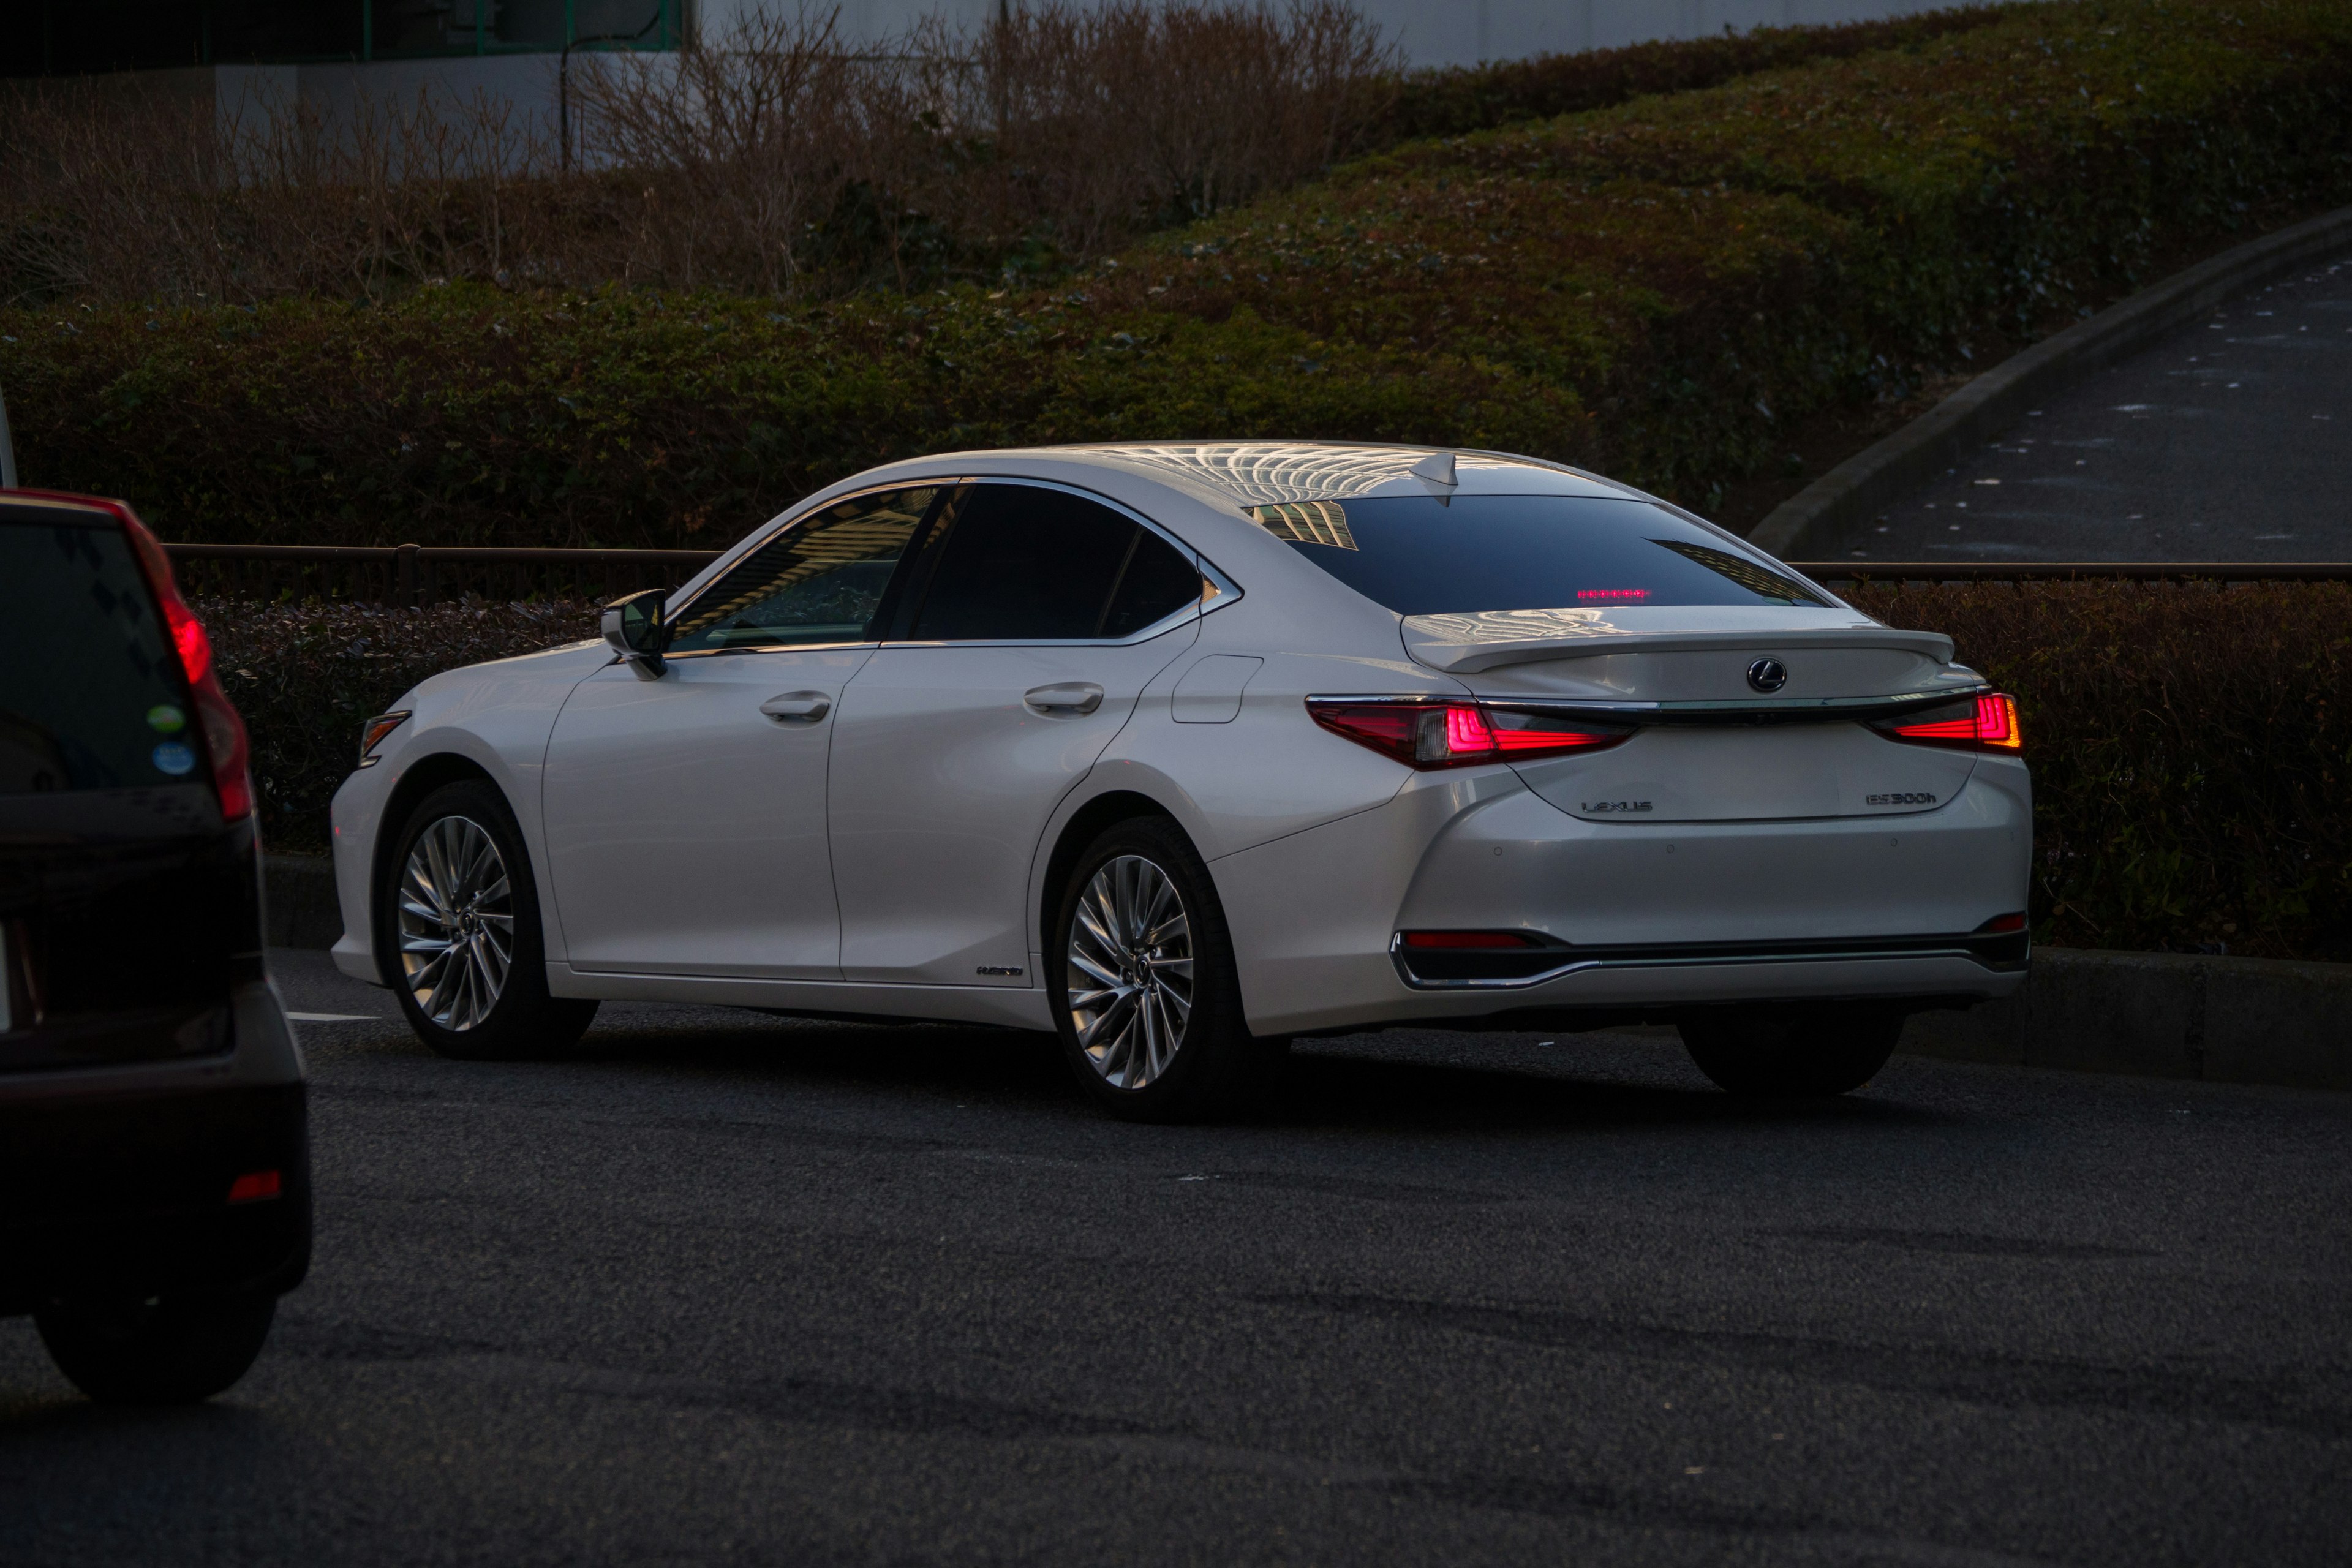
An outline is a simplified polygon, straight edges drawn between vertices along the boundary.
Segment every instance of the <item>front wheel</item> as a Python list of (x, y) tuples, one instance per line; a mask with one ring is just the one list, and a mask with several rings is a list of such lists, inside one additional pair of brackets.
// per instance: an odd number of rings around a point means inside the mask
[(1883, 1068), (1899, 1040), (1905, 1019), (1901, 1012), (1857, 1005), (1825, 1005), (1768, 1010), (1728, 1010), (1695, 1016), (1681, 1022), (1679, 1030), (1693, 1061), (1707, 1078), (1729, 1093), (1749, 1097), (1835, 1097), (1864, 1087)]
[(394, 944), (388, 975), (404, 1016), (418, 1037), (441, 1056), (471, 1060), (524, 1059), (555, 1055), (577, 1042), (598, 1009), (596, 1001), (553, 997), (547, 990), (540, 906), (520, 830), (499, 789), (484, 780), (464, 780), (434, 790), (411, 813), (396, 839), (378, 929)]
[(1066, 1058), (1087, 1097), (1116, 1116), (1157, 1122), (1198, 1120), (1238, 1110), (1269, 1094), (1279, 1079), (1287, 1042), (1254, 1037), (1244, 1020), (1229, 932), (1206, 868), (1181, 830), (1165, 818), (1140, 818), (1115, 825), (1093, 840), (1060, 891), (1046, 976)]
[(86, 1395), (102, 1404), (174, 1405), (201, 1402), (236, 1384), (257, 1359), (274, 1319), (275, 1296), (208, 1297), (110, 1303), (78, 1303), (44, 1307), (36, 1312), (36, 1326), (57, 1367)]

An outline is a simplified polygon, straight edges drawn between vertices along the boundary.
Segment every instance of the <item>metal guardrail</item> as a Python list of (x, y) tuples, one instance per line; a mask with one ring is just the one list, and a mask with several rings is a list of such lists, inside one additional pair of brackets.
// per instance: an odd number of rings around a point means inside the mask
[[(304, 597), (368, 600), (415, 608), (471, 595), (488, 598), (517, 598), (556, 594), (594, 599), (678, 583), (718, 557), (717, 551), (418, 546), (304, 546), (174, 543), (165, 546), (190, 592), (250, 598)], [(1789, 563), (1815, 580), (1853, 583), (1940, 583), (2084, 581), (2211, 582), (2352, 581), (2352, 563), (1935, 563), (1850, 561)]]
[(2352, 563), (1942, 563), (1846, 561), (1841, 562), (1790, 562), (1790, 567), (1818, 581), (1965, 583), (1969, 582), (2126, 581), (2219, 583), (2352, 581)]
[(304, 597), (368, 600), (413, 608), (472, 595), (488, 598), (520, 598), (557, 594), (595, 599), (678, 583), (717, 557), (717, 551), (418, 546), (291, 546), (172, 542), (165, 546), (184, 588), (193, 593), (251, 598)]

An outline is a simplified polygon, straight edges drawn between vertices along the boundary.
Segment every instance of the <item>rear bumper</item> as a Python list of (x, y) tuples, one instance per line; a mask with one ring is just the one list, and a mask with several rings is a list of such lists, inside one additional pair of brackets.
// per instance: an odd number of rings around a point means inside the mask
[[(1501, 1024), (1504, 1015), (1537, 1019), (1529, 1028), (1638, 1019), (1666, 1021), (1693, 1007), (1849, 999), (1914, 1009), (1965, 1005), (2013, 994), (2024, 982), (2023, 940), (1964, 934), (2027, 908), (2032, 837), (2030, 785), (2021, 764), (1985, 763), (1956, 797), (1936, 809), (1894, 816), (1723, 823), (1591, 822), (1559, 811), (1498, 769), (1417, 776), (1388, 805), (1214, 861), (1252, 1027), (1264, 1034), (1323, 1032), (1395, 1024)], [(1496, 984), (1430, 984), (1398, 964), (1394, 948), (1400, 931), (1527, 931), (1557, 953)]]
[[(0, 1189), (10, 1195), (0, 1219), (0, 1314), (27, 1311), (45, 1300), (229, 1291), (279, 1294), (300, 1283), (310, 1263), (311, 1220), (305, 1085), (296, 1082), (0, 1106)], [(243, 1174), (278, 1172), (278, 1195), (231, 1204), (231, 1185)]]

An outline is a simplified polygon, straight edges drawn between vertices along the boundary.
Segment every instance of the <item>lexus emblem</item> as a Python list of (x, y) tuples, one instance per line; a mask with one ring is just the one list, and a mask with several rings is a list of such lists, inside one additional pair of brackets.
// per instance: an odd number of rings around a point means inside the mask
[(1747, 679), (1749, 686), (1759, 693), (1776, 692), (1787, 684), (1788, 673), (1784, 665), (1778, 658), (1765, 658), (1754, 661), (1747, 669)]

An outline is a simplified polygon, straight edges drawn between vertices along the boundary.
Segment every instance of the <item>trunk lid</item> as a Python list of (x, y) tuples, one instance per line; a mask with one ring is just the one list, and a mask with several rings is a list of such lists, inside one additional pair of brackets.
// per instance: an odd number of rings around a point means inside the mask
[(1976, 673), (1950, 664), (1951, 641), (1939, 634), (1891, 629), (1847, 609), (1720, 606), (1528, 611), (1406, 617), (1404, 645), (1416, 660), (1448, 672), (1489, 703), (1583, 713), (1639, 726), (1632, 740), (1605, 751), (1513, 765), (1535, 793), (1562, 811), (1591, 821), (1717, 822), (1910, 815), (1941, 808), (1963, 790), (1977, 763), (1971, 753), (1897, 743), (1861, 721), (1911, 706), (1946, 700), (1983, 685)]

